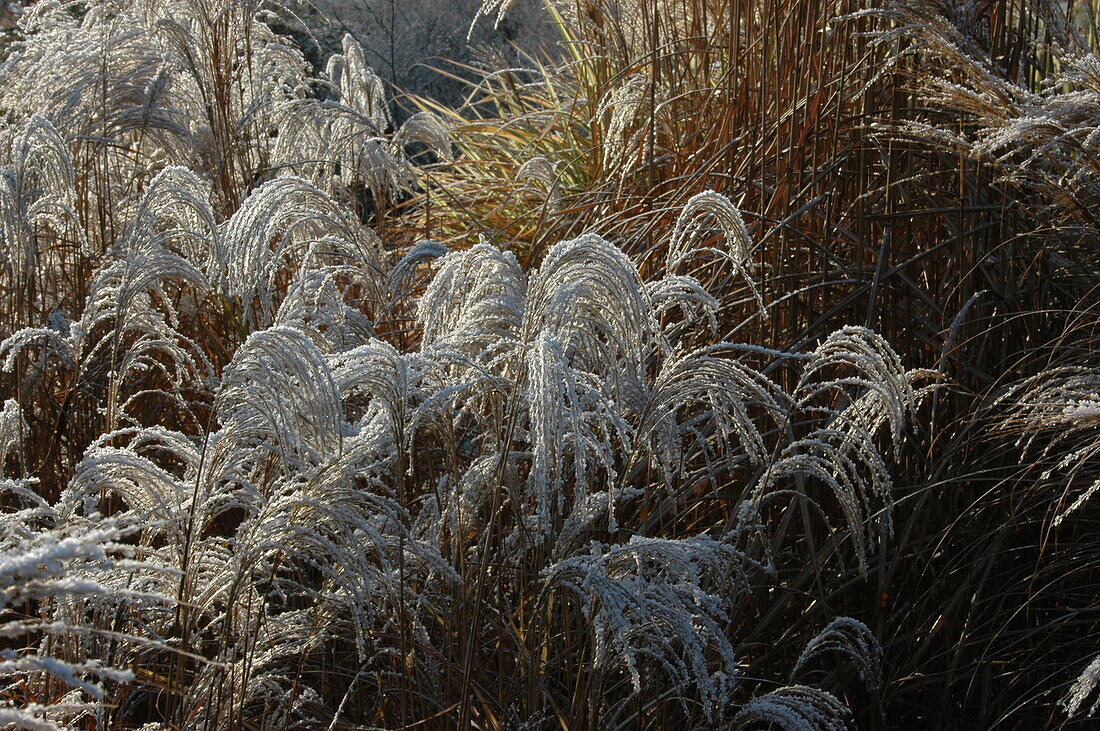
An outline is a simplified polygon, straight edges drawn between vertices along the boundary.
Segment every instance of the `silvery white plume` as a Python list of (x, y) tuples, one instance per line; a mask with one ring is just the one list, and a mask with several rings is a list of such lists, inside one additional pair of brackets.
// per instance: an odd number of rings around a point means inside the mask
[(876, 637), (865, 624), (849, 617), (838, 617), (812, 639), (807, 644), (791, 671), (792, 679), (804, 670), (805, 666), (826, 653), (838, 653), (853, 663), (861, 679), (869, 690), (873, 692), (880, 690), (882, 681), (882, 649)]
[[(740, 213), (727, 197), (713, 191), (705, 191), (695, 195), (685, 203), (675, 225), (668, 248), (665, 267), (668, 274), (673, 274), (702, 260), (711, 259), (728, 264), (735, 274), (747, 283), (761, 311), (767, 315), (763, 300), (756, 286), (754, 277), (750, 270), (752, 243)], [(721, 236), (722, 246), (707, 245), (716, 233)], [(712, 222), (717, 231), (705, 226), (706, 222)]]
[[(351, 218), (330, 198), (317, 188), (298, 178), (286, 177), (273, 180), (256, 189), (221, 228), (222, 251), (211, 265), (210, 279), (224, 295), (238, 301), (242, 309), (244, 325), (251, 330), (271, 324), (276, 310), (277, 278), (284, 270), (329, 264), (359, 267), (372, 287), (381, 287), (385, 280), (378, 265), (376, 237)], [(385, 301), (381, 292), (370, 292), (372, 302)]]
[(747, 587), (751, 570), (758, 568), (731, 545), (705, 536), (676, 540), (632, 536), (627, 543), (611, 546), (592, 545), (589, 551), (559, 561), (543, 571), (547, 590), (566, 589), (575, 595), (588, 619), (593, 637), (595, 670), (603, 672), (618, 668), (628, 673), (636, 694), (654, 682), (671, 682), (678, 688), (694, 688), (708, 715), (713, 716), (725, 707), (737, 683), (737, 657), (722, 628), (726, 619), (726, 601)]
[(846, 721), (851, 715), (849, 709), (830, 693), (809, 686), (793, 685), (783, 687), (753, 699), (742, 706), (731, 722), (734, 728), (751, 728), (763, 723), (789, 731), (843, 731), (848, 728)]

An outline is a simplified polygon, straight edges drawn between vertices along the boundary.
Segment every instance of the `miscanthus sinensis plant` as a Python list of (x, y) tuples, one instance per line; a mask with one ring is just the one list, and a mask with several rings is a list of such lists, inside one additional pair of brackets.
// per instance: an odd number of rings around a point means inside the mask
[[(991, 404), (997, 415), (997, 430), (1010, 440), (1012, 449), (1020, 455), (1020, 462), (1027, 466), (1023, 477), (1032, 501), (1042, 506), (1045, 531), (1052, 537), (1073, 534), (1080, 524), (1087, 525), (1089, 509), (1095, 510), (1095, 494), (1100, 488), (1100, 370), (1090, 356), (1075, 362), (1051, 365), (1038, 374), (1011, 384)], [(1084, 718), (1096, 716), (1100, 703), (1094, 696), (1100, 680), (1100, 657), (1078, 659), (1081, 652), (1075, 648), (1073, 672), (1077, 673), (1062, 698), (1061, 705), (1069, 717)], [(1082, 551), (1081, 560), (1089, 560), (1091, 554)]]
[[(963, 486), (998, 474), (994, 487), (972, 502), (969, 511), (986, 536), (1028, 531), (998, 557), (988, 556), (990, 570), (1015, 587), (997, 597), (995, 604), (1014, 608), (989, 631), (973, 632), (984, 663), (1014, 654), (1004, 628), (1036, 601), (1031, 587), (1043, 585), (1043, 600), (1051, 596), (1054, 609), (1043, 623), (1012, 631), (1033, 634), (1034, 658), (999, 681), (997, 706), (1007, 719), (1021, 694), (1043, 699), (1052, 710), (1057, 698), (1072, 720), (1095, 715), (1098, 706), (1092, 696), (1099, 680), (1095, 624), (1078, 625), (1077, 603), (1096, 604), (1095, 576), (1095, 531), (1100, 380), (1095, 357), (1097, 311), (1093, 297), (1097, 283), (1097, 194), (1100, 190), (1095, 150), (1100, 134), (1100, 56), (1096, 53), (1096, 9), (1058, 2), (944, 3), (906, 0), (865, 11), (890, 23), (876, 39), (887, 54), (883, 70), (905, 70), (912, 110), (904, 119), (881, 120), (875, 127), (894, 144), (913, 144), (964, 160), (966, 169), (983, 173), (1003, 201), (1001, 211), (1011, 210), (1024, 221), (1020, 234), (996, 240), (975, 266), (984, 272), (983, 283), (960, 314), (991, 294), (997, 300), (986, 320), (991, 330), (1008, 331), (1013, 319), (1028, 323), (1025, 344), (993, 369), (992, 383), (975, 415), (964, 418), (964, 432), (996, 446), (945, 480)], [(1027, 554), (1028, 574), (1012, 569)]]
[[(774, 596), (812, 561), (820, 581), (859, 582), (891, 537), (894, 493), (890, 467), (938, 374), (906, 367), (887, 342), (866, 327), (845, 327), (794, 353), (717, 338), (720, 299), (700, 280), (746, 284), (762, 316), (768, 304), (754, 273), (752, 241), (736, 207), (713, 191), (691, 198), (668, 236), (664, 274), (648, 279), (617, 245), (593, 233), (557, 243), (528, 271), (507, 248), (487, 241), (396, 246), (373, 230), (385, 205), (418, 180), (409, 149), (428, 148), (440, 164), (451, 156), (446, 129), (434, 116), (416, 115), (394, 131), (384, 91), (351, 38), (315, 77), (298, 49), (266, 22), (278, 6), (228, 0), (140, 1), (36, 4), (20, 19), (21, 40), (1, 68), (3, 206), (0, 352), (6, 400), (0, 418), (3, 506), (0, 530), (0, 628), (5, 638), (0, 721), (24, 726), (321, 727), (432, 722), (500, 727), (557, 720), (592, 726), (775, 723), (790, 729), (844, 727), (851, 703), (876, 697), (884, 683), (879, 642), (864, 623), (844, 616), (786, 634), (768, 623), (791, 610)], [(837, 681), (842, 667), (854, 669), (862, 691)]]

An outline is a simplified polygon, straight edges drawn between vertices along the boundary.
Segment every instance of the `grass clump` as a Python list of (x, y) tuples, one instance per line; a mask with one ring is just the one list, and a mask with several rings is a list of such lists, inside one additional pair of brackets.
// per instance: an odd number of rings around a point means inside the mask
[[(1088, 9), (1045, 2), (863, 4), (854, 0), (546, 0), (562, 51), (519, 69), (485, 71), (460, 109), (408, 96), (404, 123), (353, 37), (317, 71), (284, 28), (308, 38), (289, 5), (255, 0), (40, 0), (24, 9), (0, 67), (0, 558), (0, 723), (29, 728), (724, 727), (1063, 726), (1096, 711), (1096, 502), (1100, 385), (1095, 354), (1094, 20)], [(478, 20), (507, 12), (507, 3), (487, 2)]]

